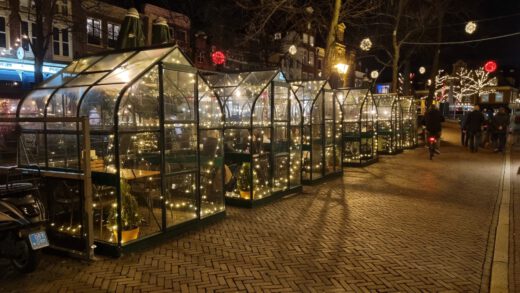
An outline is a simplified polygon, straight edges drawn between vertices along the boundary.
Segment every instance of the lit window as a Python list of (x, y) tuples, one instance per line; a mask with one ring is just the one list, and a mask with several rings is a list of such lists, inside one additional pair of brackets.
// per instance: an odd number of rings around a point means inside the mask
[(309, 59), (308, 61), (309, 65), (313, 66), (314, 64), (314, 52), (309, 52)]
[(502, 103), (503, 101), (503, 93), (501, 92), (496, 92), (495, 95), (495, 102), (498, 103)]
[(310, 46), (314, 46), (314, 36), (310, 36), (310, 41), (309, 42)]
[(89, 44), (100, 45), (101, 45), (102, 34), (101, 29), (101, 25), (102, 23), (100, 19), (96, 19), (92, 18), (88, 17), (90, 18), (87, 18), (87, 41)]
[(488, 103), (489, 101), (489, 95), (487, 94), (483, 94), (485, 95), (481, 95), (481, 103)]
[(108, 47), (113, 48), (115, 48), (120, 30), (121, 25), (111, 23), (107, 23), (107, 27), (108, 33), (107, 32), (108, 43)]
[(53, 30), (53, 54), (56, 56), (70, 57), (70, 50), (69, 33), (67, 29), (61, 29), (54, 27)]
[(4, 17), (0, 17), (0, 47), (2, 48), (6, 48), (7, 46), (7, 39), (6, 26), (6, 22)]

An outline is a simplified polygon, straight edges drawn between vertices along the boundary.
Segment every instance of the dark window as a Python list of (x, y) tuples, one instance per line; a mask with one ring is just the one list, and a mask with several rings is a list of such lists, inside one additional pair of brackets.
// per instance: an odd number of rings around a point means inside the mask
[(60, 31), (59, 29), (54, 27), (53, 30), (53, 51), (54, 55), (60, 55)]
[(69, 55), (69, 38), (68, 31), (67, 29), (63, 29), (61, 30), (62, 44), (62, 56), (64, 56), (68, 57)]
[(25, 51), (29, 51), (30, 47), (30, 36), (28, 22), (24, 21), (22, 21), (21, 24), (22, 46)]
[(175, 40), (182, 42), (186, 42), (186, 32), (183, 30), (175, 30), (176, 35), (175, 36)]
[(6, 46), (7, 44), (6, 27), (5, 19), (4, 17), (0, 17), (0, 47), (4, 48), (8, 47)]
[(101, 40), (102, 36), (101, 29), (101, 20), (92, 18), (88, 17), (90, 18), (87, 18), (87, 42), (91, 44), (100, 45), (101, 45)]
[(120, 25), (111, 23), (109, 23), (107, 24), (108, 36), (107, 34), (108, 40), (108, 47), (115, 48), (116, 46), (117, 41), (120, 29)]
[(67, 29), (59, 29), (55, 27), (53, 29), (53, 51), (54, 55), (58, 55), (67, 57), (70, 56), (70, 50), (69, 33)]

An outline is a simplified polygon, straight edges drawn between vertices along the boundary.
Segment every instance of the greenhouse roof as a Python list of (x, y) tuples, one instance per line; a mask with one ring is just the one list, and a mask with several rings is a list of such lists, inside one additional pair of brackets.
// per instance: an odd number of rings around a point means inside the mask
[[(112, 114), (116, 113), (115, 109), (117, 102), (129, 86), (135, 83), (160, 62), (168, 66), (175, 66), (188, 69), (194, 73), (193, 66), (177, 45), (173, 46), (145, 49), (138, 49), (126, 51), (112, 51), (75, 60), (69, 65), (39, 86), (25, 97), (18, 105), (17, 117), (71, 117), (88, 116), (88, 112), (82, 111), (82, 105), (95, 102), (100, 103), (111, 109)], [(54, 106), (52, 113), (48, 110)], [(57, 104), (59, 108), (56, 112)]]
[(339, 100), (341, 104), (359, 104), (364, 102), (365, 97), (366, 97), (371, 93), (369, 89), (367, 88), (346, 88), (344, 89), (338, 89), (339, 93), (337, 95)]

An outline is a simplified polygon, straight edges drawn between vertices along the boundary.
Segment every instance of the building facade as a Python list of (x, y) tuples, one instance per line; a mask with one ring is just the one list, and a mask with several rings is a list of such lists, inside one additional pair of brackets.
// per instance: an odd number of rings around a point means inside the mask
[[(30, 0), (0, 0), (0, 106), (0, 113), (14, 109), (18, 99), (27, 94), (33, 87), (35, 82), (34, 73), (34, 65), (35, 57), (32, 44), (35, 44), (39, 27), (42, 31), (43, 40), (47, 45), (43, 67), (43, 75), (44, 79), (59, 71), (74, 59), (82, 56), (115, 49), (121, 25), (127, 12), (126, 8), (117, 5), (122, 1), (72, 0), (55, 0), (41, 1), (42, 7), (35, 7), (35, 2)], [(150, 45), (152, 24), (156, 18), (162, 17), (167, 20), (173, 40), (186, 52), (190, 53), (190, 37), (191, 21), (187, 16), (173, 11), (149, 4), (145, 4), (140, 10), (140, 16), (146, 37), (146, 45)], [(38, 14), (44, 17), (45, 21), (38, 23)]]

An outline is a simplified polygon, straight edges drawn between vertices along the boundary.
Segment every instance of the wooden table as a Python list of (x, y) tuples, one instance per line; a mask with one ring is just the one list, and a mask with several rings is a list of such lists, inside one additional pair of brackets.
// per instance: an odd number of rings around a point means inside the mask
[(135, 169), (128, 169), (124, 168), (120, 170), (120, 175), (121, 179), (126, 180), (132, 180), (142, 178), (150, 177), (158, 175), (160, 175), (160, 171), (145, 170)]

